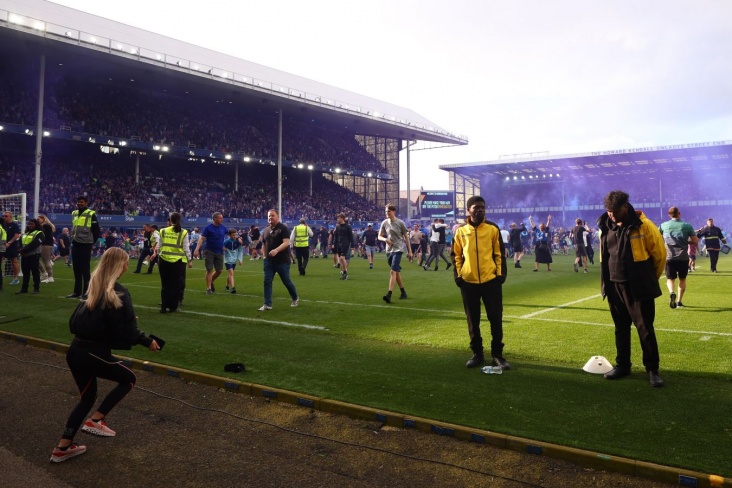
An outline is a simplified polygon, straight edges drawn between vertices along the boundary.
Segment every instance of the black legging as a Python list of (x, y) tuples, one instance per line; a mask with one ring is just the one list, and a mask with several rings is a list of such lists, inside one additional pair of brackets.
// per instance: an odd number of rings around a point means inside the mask
[(149, 247), (143, 247), (143, 248), (140, 252), (136, 268), (134, 272), (136, 273), (140, 273), (142, 267), (145, 260), (151, 253), (151, 248)]
[(72, 411), (67, 421), (62, 438), (72, 440), (86, 417), (93, 407), (97, 396), (97, 378), (107, 379), (119, 383), (104, 399), (97, 410), (106, 416), (132, 389), (136, 382), (136, 375), (118, 359), (112, 356), (110, 349), (92, 344), (86, 344), (82, 341), (75, 339), (69, 348), (66, 358), (67, 362), (81, 395), (80, 401)]

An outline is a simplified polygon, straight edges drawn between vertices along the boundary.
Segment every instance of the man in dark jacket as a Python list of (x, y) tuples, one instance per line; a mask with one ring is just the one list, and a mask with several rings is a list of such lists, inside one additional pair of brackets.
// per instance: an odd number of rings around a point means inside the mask
[(603, 376), (608, 380), (618, 379), (629, 375), (631, 371), (631, 324), (636, 325), (643, 353), (643, 361), (651, 386), (656, 387), (663, 386), (663, 380), (658, 373), (660, 358), (654, 329), (655, 305), (654, 299), (662, 295), (658, 280), (665, 269), (666, 253), (664, 241), (656, 225), (645, 217), (643, 213), (635, 210), (629, 202), (629, 195), (621, 191), (612, 191), (605, 197), (604, 204), (607, 212), (598, 219), (601, 236), (600, 248), (601, 258), (601, 291), (603, 297), (607, 297), (610, 310), (615, 326), (615, 338), (617, 353), (615, 367)]

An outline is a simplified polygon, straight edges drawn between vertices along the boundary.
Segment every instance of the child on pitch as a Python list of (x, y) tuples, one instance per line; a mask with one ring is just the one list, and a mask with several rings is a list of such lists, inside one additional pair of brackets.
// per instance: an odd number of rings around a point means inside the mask
[(242, 239), (238, 237), (236, 229), (230, 229), (228, 236), (224, 241), (223, 245), (224, 253), (224, 262), (227, 273), (227, 283), (226, 290), (233, 294), (236, 294), (234, 272), (237, 264), (242, 265), (243, 253), (243, 247)]

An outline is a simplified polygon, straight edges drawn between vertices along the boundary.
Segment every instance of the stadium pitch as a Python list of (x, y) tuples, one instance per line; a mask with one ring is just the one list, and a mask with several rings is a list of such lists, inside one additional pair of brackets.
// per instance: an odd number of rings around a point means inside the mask
[[(342, 401), (619, 456), (726, 476), (732, 475), (727, 457), (732, 448), (731, 406), (732, 329), (729, 299), (732, 260), (721, 257), (718, 274), (708, 272), (708, 259), (698, 258), (697, 272), (690, 275), (683, 309), (670, 310), (666, 297), (657, 299), (656, 327), (661, 355), (661, 373), (667, 384), (663, 389), (651, 389), (642, 368), (637, 337), (633, 338), (634, 374), (614, 383), (580, 370), (590, 356), (614, 357), (614, 335), (607, 305), (599, 295), (599, 272), (596, 264), (587, 274), (573, 272), (571, 256), (556, 256), (551, 272), (532, 273), (528, 255), (521, 270), (510, 267), (504, 291), (505, 357), (516, 368), (496, 377), (463, 367), (469, 355), (467, 331), (461, 300), (450, 270), (428, 271), (406, 262), (403, 273), (408, 299), (386, 304), (381, 300), (389, 278), (384, 256), (380, 254), (372, 271), (362, 259), (352, 260), (348, 281), (341, 281), (331, 259), (312, 259), (306, 276), (292, 276), (302, 300), (298, 308), (289, 307), (289, 296), (276, 278), (273, 311), (259, 312), (262, 301), (262, 261), (247, 261), (235, 272), (237, 295), (226, 294), (221, 276), (215, 295), (206, 295), (201, 261), (188, 273), (186, 298), (181, 313), (159, 315), (159, 275), (125, 274), (120, 281), (130, 289), (142, 329), (168, 340), (165, 351), (151, 359), (149, 353), (135, 349), (128, 355), (205, 373), (235, 377), (222, 371), (224, 363), (246, 363), (245, 381)], [(1, 330), (69, 343), (68, 320), (75, 303), (62, 297), (72, 289), (71, 271), (56, 268), (56, 283), (42, 285), (40, 296), (13, 296), (10, 285), (4, 291), (7, 314), (28, 314), (29, 318), (0, 325)]]

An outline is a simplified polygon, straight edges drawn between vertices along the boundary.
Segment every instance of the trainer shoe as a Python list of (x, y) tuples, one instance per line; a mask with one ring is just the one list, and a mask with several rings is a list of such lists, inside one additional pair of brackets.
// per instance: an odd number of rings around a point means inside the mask
[(675, 309), (677, 307), (676, 300), (676, 294), (673, 292), (671, 292), (670, 296), (670, 300), (669, 305), (671, 309)]
[(236, 294), (236, 290), (235, 288), (231, 288), (230, 291), (231, 294)]
[(225, 291), (228, 291), (226, 292), (230, 291), (230, 287), (228, 285), (225, 287)]
[(584, 271), (584, 273), (589, 273), (588, 269), (585, 268)]
[(19, 279), (16, 278), (14, 279), (10, 282), (10, 285), (18, 285), (20, 283)]
[(446, 270), (449, 270), (452, 265), (451, 263), (448, 263), (446, 267)]
[(83, 426), (81, 430), (88, 433), (99, 436), (106, 437), (114, 437), (116, 434), (116, 432), (109, 428), (107, 426), (104, 420), (96, 422), (91, 419), (87, 419)]
[(258, 310), (259, 311), (265, 311), (272, 310), (272, 307), (265, 304), (266, 305), (261, 306)]
[(575, 272), (578, 272), (579, 268), (578, 269), (578, 264), (576, 263), (574, 263), (573, 266)]
[(404, 292), (405, 293), (401, 293), (399, 297), (400, 300), (403, 300), (408, 298), (406, 293)]
[(65, 461), (73, 457), (83, 454), (86, 450), (86, 446), (82, 445), (72, 444), (63, 450), (58, 447), (54, 448), (50, 461), (56, 463)]
[(291, 307), (297, 307), (299, 304), (299, 298), (292, 300), (291, 305)]
[(55, 282), (54, 278), (52, 277), (47, 278), (44, 282), (47, 283), (51, 283)]
[(685, 308), (685, 306), (682, 302), (678, 301), (680, 302), (677, 302), (677, 307), (680, 308)]
[(212, 282), (211, 287), (211, 291), (214, 292), (215, 292), (215, 286)]
[(213, 294), (213, 290), (211, 289), (207, 289), (206, 294), (209, 295)]
[(385, 302), (387, 303), (391, 303), (391, 296), (392, 295), (388, 294), (382, 297)]

